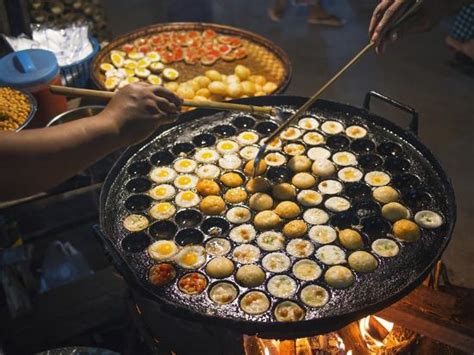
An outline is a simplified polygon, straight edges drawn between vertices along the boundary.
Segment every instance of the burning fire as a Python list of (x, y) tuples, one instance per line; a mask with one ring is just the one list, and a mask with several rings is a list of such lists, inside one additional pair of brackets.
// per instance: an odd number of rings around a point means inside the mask
[(379, 354), (396, 353), (403, 349), (410, 344), (416, 339), (416, 334), (398, 326), (391, 322), (377, 316), (372, 315), (350, 324), (336, 332), (293, 340), (262, 339), (254, 336), (244, 336), (244, 346), (246, 355), (310, 355), (316, 353), (321, 353), (333, 355), (371, 355)]
[(305, 338), (301, 338), (294, 340), (261, 339), (256, 337), (244, 337), (245, 354), (248, 355), (303, 355), (311, 355), (320, 351), (326, 354), (337, 355), (343, 355), (348, 354), (352, 355), (352, 351), (346, 352), (343, 340), (337, 333), (333, 332), (328, 334)]
[(382, 318), (375, 316), (371, 315), (366, 317), (359, 320), (359, 328), (361, 335), (365, 341), (367, 346), (369, 350), (376, 350), (385, 346), (384, 341), (393, 329), (394, 323), (386, 321)]

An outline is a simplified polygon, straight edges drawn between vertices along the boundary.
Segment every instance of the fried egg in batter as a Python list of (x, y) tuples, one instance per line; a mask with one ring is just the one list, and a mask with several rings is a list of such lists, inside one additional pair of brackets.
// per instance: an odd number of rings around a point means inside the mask
[(162, 240), (152, 243), (148, 248), (148, 252), (151, 258), (157, 261), (168, 260), (178, 253), (179, 249), (175, 242), (168, 240)]
[(390, 177), (387, 173), (380, 171), (373, 171), (368, 173), (367, 173), (364, 178), (365, 182), (370, 185), (373, 186), (377, 187), (386, 185), (390, 182), (391, 178)]
[(259, 136), (255, 133), (251, 131), (244, 131), (237, 136), (237, 140), (240, 144), (245, 145), (249, 145), (258, 142), (259, 138)]
[(174, 183), (175, 186), (180, 189), (191, 189), (196, 187), (198, 180), (196, 176), (188, 174), (182, 174), (175, 178)]
[(185, 158), (181, 158), (181, 159), (176, 160), (173, 166), (176, 171), (180, 173), (189, 173), (193, 172), (196, 168), (197, 164), (194, 160)]
[(238, 152), (239, 148), (239, 147), (238, 143), (232, 140), (222, 140), (217, 143), (216, 148), (219, 153), (224, 154), (230, 154)]
[(206, 261), (206, 254), (205, 249), (201, 246), (195, 245), (187, 246), (182, 249), (176, 256), (174, 260), (180, 266), (186, 269), (196, 269), (203, 265)]
[(157, 167), (152, 170), (150, 176), (151, 179), (158, 184), (171, 182), (174, 180), (177, 175), (176, 171), (170, 168), (166, 167)]
[(175, 199), (175, 202), (177, 206), (187, 208), (195, 206), (199, 204), (200, 200), (199, 196), (194, 192), (192, 191), (182, 191), (177, 194), (177, 195)]
[(219, 153), (216, 151), (212, 149), (207, 148), (203, 148), (203, 149), (198, 150), (195, 154), (194, 158), (199, 162), (206, 163), (211, 163), (216, 162), (219, 158)]
[(176, 210), (175, 206), (168, 202), (159, 202), (151, 207), (149, 211), (149, 214), (154, 218), (158, 220), (168, 219), (169, 218), (173, 216), (176, 211)]

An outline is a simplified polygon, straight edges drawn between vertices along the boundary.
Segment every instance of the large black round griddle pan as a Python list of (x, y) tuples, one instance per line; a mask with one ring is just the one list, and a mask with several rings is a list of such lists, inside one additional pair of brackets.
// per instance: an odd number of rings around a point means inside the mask
[[(327, 286), (331, 295), (330, 302), (320, 309), (306, 309), (306, 320), (290, 323), (277, 322), (269, 315), (251, 317), (238, 310), (238, 306), (220, 308), (211, 302), (206, 292), (198, 296), (183, 297), (176, 288), (158, 288), (147, 283), (147, 270), (153, 263), (144, 251), (131, 253), (124, 250), (121, 242), (126, 235), (122, 226), (122, 219), (127, 213), (123, 202), (131, 195), (124, 187), (130, 178), (130, 164), (148, 165), (152, 154), (166, 145), (174, 145), (181, 142), (188, 144), (192, 135), (208, 131), (215, 126), (231, 122), (239, 114), (219, 113), (207, 110), (196, 110), (181, 114), (177, 121), (178, 125), (162, 127), (146, 142), (129, 148), (119, 159), (110, 172), (103, 186), (100, 204), (100, 236), (119, 270), (133, 287), (160, 303), (166, 310), (174, 315), (206, 324), (207, 322), (228, 327), (239, 332), (277, 338), (291, 338), (319, 334), (338, 329), (348, 323), (383, 309), (406, 295), (420, 284), (440, 258), (451, 237), (456, 217), (456, 208), (453, 187), (438, 161), (427, 147), (420, 142), (416, 135), (418, 117), (414, 110), (382, 95), (370, 91), (366, 98), (363, 109), (343, 104), (320, 100), (316, 102), (308, 112), (317, 115), (323, 119), (335, 119), (347, 124), (364, 124), (372, 134), (373, 141), (378, 145), (393, 141), (403, 147), (402, 151), (392, 153), (411, 161), (410, 172), (401, 172), (394, 175), (403, 191), (402, 201), (411, 206), (412, 211), (431, 209), (440, 212), (445, 218), (444, 225), (436, 229), (423, 231), (423, 236), (418, 242), (402, 247), (402, 251), (397, 257), (381, 260), (378, 269), (373, 273), (357, 275), (356, 283), (347, 289), (334, 289)], [(409, 130), (405, 130), (384, 118), (368, 112), (371, 97), (376, 97), (394, 105), (412, 115)], [(235, 100), (240, 103), (275, 106), (285, 109), (295, 109), (305, 102), (307, 98), (287, 96), (271, 96)], [(419, 182), (415, 184), (407, 175), (418, 176)]]

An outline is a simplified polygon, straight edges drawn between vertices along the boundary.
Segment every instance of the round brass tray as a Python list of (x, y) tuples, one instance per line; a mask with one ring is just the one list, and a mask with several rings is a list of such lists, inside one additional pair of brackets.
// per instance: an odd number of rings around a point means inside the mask
[(170, 67), (177, 69), (180, 73), (180, 77), (177, 82), (184, 82), (193, 78), (198, 75), (202, 75), (206, 70), (214, 69), (224, 74), (232, 74), (234, 68), (238, 63), (247, 66), (253, 73), (263, 75), (269, 80), (277, 83), (277, 89), (272, 93), (276, 94), (284, 92), (291, 80), (292, 70), (289, 58), (285, 51), (269, 40), (263, 37), (251, 32), (229, 26), (207, 23), (190, 23), (174, 23), (158, 24), (145, 27), (123, 35), (115, 39), (100, 51), (91, 64), (91, 76), (94, 83), (98, 88), (105, 90), (104, 81), (104, 76), (100, 69), (100, 65), (105, 62), (109, 62), (109, 55), (111, 51), (119, 49), (125, 44), (133, 41), (139, 38), (147, 37), (165, 32), (196, 31), (202, 31), (210, 28), (220, 34), (240, 37), (247, 50), (248, 55), (243, 59), (227, 62), (220, 59), (215, 64), (208, 66), (200, 64), (188, 65), (182, 61), (170, 64)]

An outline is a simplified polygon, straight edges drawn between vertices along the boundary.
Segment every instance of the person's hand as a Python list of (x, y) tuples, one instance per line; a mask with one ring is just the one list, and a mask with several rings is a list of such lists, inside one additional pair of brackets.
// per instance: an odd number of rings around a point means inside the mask
[(396, 20), (400, 18), (412, 2), (412, 0), (381, 0), (373, 12), (369, 27), (369, 37), (371, 41), (375, 43), (377, 53), (383, 53), (388, 42), (394, 42), (404, 35), (408, 33), (424, 32), (433, 28), (443, 17), (447, 15), (449, 1), (445, 0), (426, 0), (412, 17), (408, 19), (392, 32), (387, 30)]
[(143, 83), (133, 83), (119, 90), (114, 96), (106, 107), (99, 115), (111, 125), (118, 134), (123, 143), (128, 145), (136, 143), (145, 139), (151, 135), (160, 125), (173, 121), (179, 111), (182, 101), (170, 91), (160, 86), (154, 86)]

